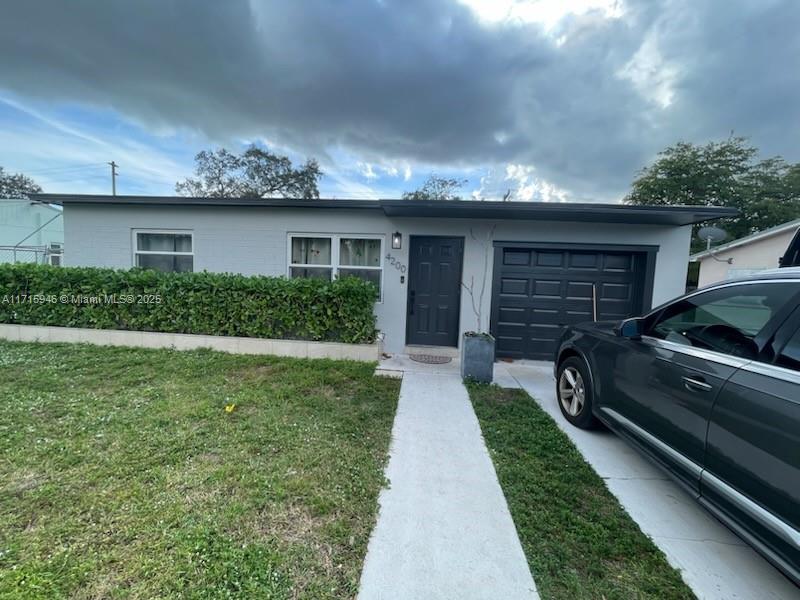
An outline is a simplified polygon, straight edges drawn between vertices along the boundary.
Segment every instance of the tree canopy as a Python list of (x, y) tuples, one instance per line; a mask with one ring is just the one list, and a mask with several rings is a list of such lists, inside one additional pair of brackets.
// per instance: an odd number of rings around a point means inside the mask
[(32, 179), (20, 173), (14, 174), (8, 173), (0, 166), (0, 198), (28, 198), (30, 194), (38, 193), (42, 192), (42, 188)]
[(460, 200), (459, 189), (468, 181), (450, 178), (445, 178), (432, 174), (421, 187), (416, 190), (409, 192), (404, 192), (401, 198), (409, 200)]
[[(746, 138), (732, 136), (725, 140), (702, 145), (680, 142), (662, 151), (655, 162), (639, 172), (625, 201), (630, 204), (647, 205), (717, 205), (737, 208), (741, 213), (736, 217), (720, 220), (717, 224), (728, 232), (730, 239), (736, 239), (800, 217), (800, 164), (790, 164), (779, 156), (763, 159), (758, 158), (758, 149), (750, 144)], [(693, 250), (700, 249), (703, 245), (693, 238)]]
[(195, 156), (195, 178), (187, 178), (175, 186), (176, 193), (187, 196), (227, 198), (244, 197), (268, 197), (279, 196), (293, 198), (319, 198), (317, 182), (323, 176), (318, 164), (314, 159), (310, 159), (299, 168), (295, 168), (288, 157), (275, 154), (252, 145), (240, 155), (234, 154), (223, 148), (213, 151), (203, 150)]

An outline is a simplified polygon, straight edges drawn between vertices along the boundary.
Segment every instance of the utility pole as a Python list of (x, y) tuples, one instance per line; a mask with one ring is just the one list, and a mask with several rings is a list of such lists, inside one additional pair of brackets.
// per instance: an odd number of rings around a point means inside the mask
[(112, 185), (112, 195), (116, 197), (116, 179), (117, 171), (116, 173), (117, 165), (113, 160), (107, 164), (111, 165)]

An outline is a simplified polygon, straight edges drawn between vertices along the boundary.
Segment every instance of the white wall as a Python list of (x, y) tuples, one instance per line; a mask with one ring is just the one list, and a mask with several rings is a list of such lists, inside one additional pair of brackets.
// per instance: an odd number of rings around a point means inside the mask
[[(786, 251), (794, 235), (796, 230), (789, 230), (764, 238), (715, 254), (719, 261), (711, 257), (705, 257), (700, 260), (700, 268), (698, 286), (702, 287), (723, 280), (746, 276), (751, 273), (767, 269), (777, 268), (779, 259)], [(734, 260), (731, 264), (726, 263), (728, 259)]]
[[(468, 283), (473, 276), (479, 288), (483, 266), (483, 248), (470, 236), (470, 227), (479, 240), (484, 240), (491, 223), (465, 219), (390, 219), (381, 212), (361, 210), (244, 208), (66, 205), (64, 218), (66, 266), (98, 266), (129, 268), (133, 265), (132, 229), (191, 229), (194, 233), (194, 269), (247, 274), (287, 275), (287, 233), (324, 233), (381, 234), (385, 236), (385, 252), (391, 253), (399, 265), (408, 265), (409, 235), (463, 236), (465, 240), (463, 279)], [(650, 245), (659, 245), (652, 302), (656, 305), (684, 293), (690, 233), (690, 227), (532, 221), (497, 221), (494, 239), (508, 241)], [(383, 301), (375, 306), (379, 327), (385, 334), (385, 346), (388, 352), (400, 352), (405, 344), (406, 306), (408, 270), (401, 284), (401, 272), (385, 260)], [(468, 293), (462, 293), (460, 331), (477, 329)], [(492, 263), (490, 257), (482, 313), (484, 328), (488, 327), (491, 299)], [(390, 249), (391, 233), (397, 230), (403, 234), (402, 250)]]
[(42, 246), (51, 243), (63, 243), (64, 238), (62, 217), (59, 209), (28, 200), (0, 199), (0, 245), (14, 246), (24, 240), (23, 245), (28, 246)]

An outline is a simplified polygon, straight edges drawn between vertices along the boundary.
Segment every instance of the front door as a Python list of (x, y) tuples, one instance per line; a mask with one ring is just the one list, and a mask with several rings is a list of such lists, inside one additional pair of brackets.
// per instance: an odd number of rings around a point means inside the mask
[(410, 236), (410, 267), (407, 309), (407, 343), (413, 345), (458, 346), (458, 339), (463, 247), (464, 243), (463, 238), (428, 236)]

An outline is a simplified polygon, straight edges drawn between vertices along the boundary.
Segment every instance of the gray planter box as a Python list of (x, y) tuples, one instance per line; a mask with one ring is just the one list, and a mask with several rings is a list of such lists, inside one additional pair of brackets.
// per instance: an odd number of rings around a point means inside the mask
[(493, 368), (495, 356), (495, 340), (490, 334), (469, 335), (465, 333), (462, 339), (461, 358), (461, 375), (463, 379), (470, 379), (484, 383), (491, 383), (493, 379)]

